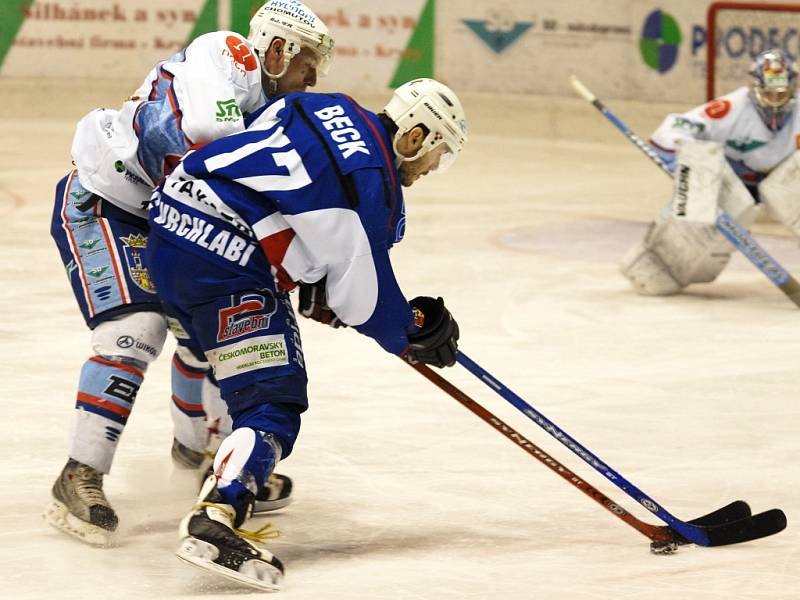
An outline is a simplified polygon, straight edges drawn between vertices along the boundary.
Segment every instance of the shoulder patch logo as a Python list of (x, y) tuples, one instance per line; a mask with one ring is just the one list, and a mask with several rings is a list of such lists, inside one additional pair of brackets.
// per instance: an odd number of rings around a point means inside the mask
[(713, 119), (723, 119), (728, 113), (730, 111), (731, 105), (730, 101), (726, 99), (716, 99), (707, 104), (704, 110), (707, 116)]
[(230, 36), (226, 37), (226, 44), (235, 62), (243, 66), (246, 71), (252, 71), (258, 69), (258, 61), (244, 40), (236, 36)]

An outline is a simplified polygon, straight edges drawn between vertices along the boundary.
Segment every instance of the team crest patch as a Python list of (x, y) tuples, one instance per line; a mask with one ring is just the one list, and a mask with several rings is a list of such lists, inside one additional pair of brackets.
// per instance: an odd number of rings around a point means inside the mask
[(156, 293), (155, 287), (143, 262), (143, 254), (145, 251), (147, 243), (147, 237), (141, 234), (133, 234), (129, 236), (120, 238), (124, 245), (124, 250), (128, 271), (131, 279), (139, 288), (148, 293)]

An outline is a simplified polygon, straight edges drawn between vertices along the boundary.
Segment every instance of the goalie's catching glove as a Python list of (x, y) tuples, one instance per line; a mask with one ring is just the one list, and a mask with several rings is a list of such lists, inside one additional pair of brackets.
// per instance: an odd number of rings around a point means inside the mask
[(450, 312), (446, 309), (442, 298), (422, 297), (417, 297), (410, 301), (417, 323), (421, 322), (421, 329), (414, 334), (409, 335), (409, 346), (405, 354), (406, 359), (412, 364), (425, 363), (438, 367), (451, 366), (455, 364), (459, 334), (459, 327)]
[(299, 311), (302, 316), (321, 322), (335, 328), (343, 327), (347, 327), (327, 304), (326, 293), (326, 278), (324, 278), (313, 284), (299, 283)]

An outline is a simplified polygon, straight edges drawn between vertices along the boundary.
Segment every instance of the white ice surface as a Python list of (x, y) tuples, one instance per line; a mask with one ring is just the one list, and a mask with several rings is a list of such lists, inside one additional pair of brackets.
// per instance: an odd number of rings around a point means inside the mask
[[(512, 115), (487, 97), (465, 100), (473, 131), (462, 158), (444, 176), (429, 176), (407, 192), (408, 236), (394, 251), (395, 267), (406, 295), (443, 295), (460, 325), (465, 352), (675, 515), (686, 520), (742, 497), (757, 511), (782, 507), (790, 527), (775, 537), (727, 548), (686, 547), (670, 558), (650, 555), (647, 539), (534, 460), (405, 365), (351, 330), (332, 330), (308, 321), (301, 322), (312, 399), (295, 452), (279, 469), (296, 480), (296, 502), (270, 519), (286, 536), (269, 546), (288, 566), (283, 599), (422, 600), (505, 598), (769, 600), (800, 599), (800, 420), (798, 372), (800, 313), (767, 279), (738, 255), (718, 280), (669, 299), (633, 295), (616, 264), (669, 194), (669, 182), (587, 104), (567, 103), (583, 126), (582, 137), (559, 135), (553, 123), (538, 127), (541, 105), (514, 98)], [(66, 172), (72, 124), (95, 103), (83, 100), (63, 110), (26, 118), (24, 109), (0, 114), (0, 306), (2, 491), (0, 509), (0, 597), (12, 599), (186, 598), (211, 600), (259, 593), (190, 568), (176, 560), (177, 524), (194, 499), (193, 478), (173, 469), (169, 456), (171, 429), (168, 408), (171, 341), (146, 378), (105, 488), (121, 519), (119, 548), (90, 549), (46, 526), (40, 515), (66, 456), (78, 371), (90, 352), (87, 335), (48, 232), (54, 184)], [(645, 521), (659, 522), (459, 366), (441, 373), (493, 412)], [(800, 274), (800, 250), (780, 226), (761, 222), (755, 233), (785, 266)], [(55, 92), (47, 100), (55, 107), (69, 99)]]

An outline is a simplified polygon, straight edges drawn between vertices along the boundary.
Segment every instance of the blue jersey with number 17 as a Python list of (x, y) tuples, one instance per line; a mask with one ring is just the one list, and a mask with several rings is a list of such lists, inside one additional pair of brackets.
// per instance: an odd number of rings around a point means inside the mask
[(374, 339), (389, 352), (401, 354), (408, 345), (407, 335), (415, 330), (411, 309), (396, 281), (389, 258), (390, 247), (402, 238), (405, 224), (403, 198), (390, 137), (377, 117), (344, 95), (299, 93), (278, 98), (252, 115), (245, 131), (219, 139), (187, 155), (154, 194), (150, 209), (151, 238), (157, 238), (160, 250), (159, 269), (165, 269), (164, 258), (174, 258), (168, 264), (182, 265), (191, 259), (191, 279), (205, 283), (194, 288), (185, 271), (176, 270), (167, 287), (159, 284), (159, 292), (166, 302), (177, 304), (189, 297), (201, 304), (203, 294), (220, 296), (243, 290), (267, 287), (281, 291), (292, 290), (298, 282), (315, 283), (325, 276), (328, 303), (342, 321)]

